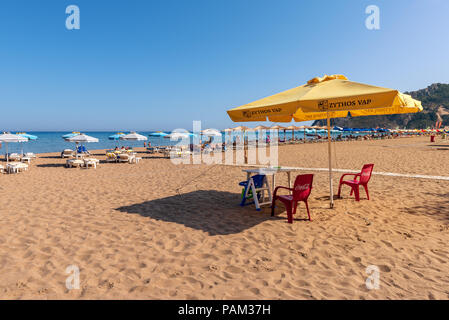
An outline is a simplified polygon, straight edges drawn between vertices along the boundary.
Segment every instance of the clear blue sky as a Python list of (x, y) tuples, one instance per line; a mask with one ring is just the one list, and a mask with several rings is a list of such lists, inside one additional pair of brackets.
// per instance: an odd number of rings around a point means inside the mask
[[(340, 73), (355, 81), (398, 89), (402, 91), (419, 89), (435, 82), (449, 82), (449, 0), (368, 0), (323, 1), (279, 0), (181, 0), (177, 1), (123, 0), (60, 0), (20, 1), (1, 1), (0, 8), (0, 130), (149, 130), (183, 128), (192, 129), (192, 120), (203, 120), (203, 127), (223, 128), (236, 125), (227, 117), (225, 110), (301, 84), (317, 75)], [(81, 29), (69, 31), (65, 26), (65, 7), (71, 4), (79, 5), (81, 15)], [(372, 31), (365, 28), (365, 7), (373, 3), (380, 7), (380, 30)]]

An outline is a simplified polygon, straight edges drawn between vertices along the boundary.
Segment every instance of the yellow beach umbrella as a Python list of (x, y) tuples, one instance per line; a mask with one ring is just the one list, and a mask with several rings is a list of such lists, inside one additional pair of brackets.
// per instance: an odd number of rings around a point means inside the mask
[(257, 121), (289, 122), (293, 120), (300, 121), (327, 119), (329, 164), (330, 196), (330, 203), (333, 208), (333, 198), (331, 153), (330, 118), (346, 117), (350, 111), (351, 116), (357, 116), (420, 112), (422, 108), (420, 102), (393, 89), (374, 86), (350, 81), (343, 75), (326, 76), (313, 78), (304, 85), (261, 99), (227, 111), (231, 119), (236, 122)]

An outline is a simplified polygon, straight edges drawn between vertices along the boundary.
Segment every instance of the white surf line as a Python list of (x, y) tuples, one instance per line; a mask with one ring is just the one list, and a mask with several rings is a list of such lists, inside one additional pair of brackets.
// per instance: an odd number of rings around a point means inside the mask
[[(412, 178), (424, 179), (449, 181), (449, 176), (434, 176), (430, 175), (412, 174), (406, 174), (386, 172), (377, 172), (373, 171), (372, 174), (376, 175), (389, 176), (397, 177)], [(303, 171), (324, 171), (328, 172), (330, 170), (327, 168), (315, 168), (293, 167), (283, 167), (282, 168), (290, 169), (294, 170)], [(354, 173), (358, 173), (361, 171), (357, 171), (348, 169), (334, 169), (333, 167), (332, 172)], [(228, 166), (249, 167), (260, 167), (262, 168), (267, 166), (259, 165), (249, 165), (227, 164), (223, 164)]]

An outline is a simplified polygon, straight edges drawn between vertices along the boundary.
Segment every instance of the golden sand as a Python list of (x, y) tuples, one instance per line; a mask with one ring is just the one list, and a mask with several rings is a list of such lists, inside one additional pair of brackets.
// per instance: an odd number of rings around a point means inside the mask
[[(309, 201), (313, 222), (306, 221), (304, 206), (300, 205), (293, 224), (287, 223), (285, 210), (280, 206), (275, 217), (271, 217), (269, 207), (258, 212), (251, 206), (239, 207), (241, 187), (237, 184), (246, 177), (240, 167), (196, 165), (173, 165), (169, 160), (141, 153), (143, 160), (136, 164), (101, 163), (97, 169), (67, 169), (62, 165), (66, 162), (53, 154), (41, 154), (26, 173), (0, 175), (0, 298), (8, 299), (245, 299), (449, 299), (449, 232), (448, 181), (374, 175), (369, 183), (371, 200), (354, 201), (346, 187), (343, 199), (335, 201), (335, 209), (328, 209), (328, 172), (315, 172), (314, 188)], [(431, 146), (427, 137), (376, 141), (340, 142), (335, 144), (336, 168), (359, 170), (364, 163), (375, 163), (374, 171), (449, 176), (449, 144), (439, 141)], [(279, 148), (281, 165), (318, 168), (327, 166), (327, 144), (286, 145)], [(75, 264), (80, 268), (80, 290), (67, 290), (66, 285), (66, 267)], [(368, 290), (365, 284), (367, 276), (365, 270), (371, 264), (380, 268), (380, 289)], [(286, 185), (286, 176), (279, 173), (277, 180), (279, 184)], [(335, 174), (333, 183), (337, 184), (340, 174)], [(104, 152), (98, 152), (97, 158), (104, 159)], [(194, 179), (182, 188), (179, 195), (175, 190)]]

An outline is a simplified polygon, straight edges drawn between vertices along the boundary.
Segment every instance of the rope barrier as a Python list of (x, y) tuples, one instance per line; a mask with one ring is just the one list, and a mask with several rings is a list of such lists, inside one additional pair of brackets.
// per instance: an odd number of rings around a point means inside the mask
[(179, 196), (182, 196), (180, 192), (180, 190), (189, 185), (193, 182), (197, 180), (198, 178), (203, 177), (207, 174), (206, 173), (220, 164), (215, 164), (202, 171), (202, 173), (194, 177), (187, 182), (183, 183), (177, 188), (176, 187), (175, 191)]

